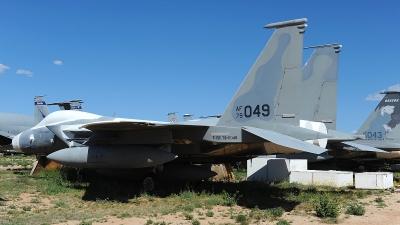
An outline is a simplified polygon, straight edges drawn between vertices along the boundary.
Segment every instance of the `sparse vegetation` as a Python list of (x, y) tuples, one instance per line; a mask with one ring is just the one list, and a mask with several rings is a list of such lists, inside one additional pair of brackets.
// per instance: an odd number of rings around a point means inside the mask
[(192, 223), (192, 225), (200, 225), (201, 223), (197, 220), (193, 220)]
[(193, 219), (193, 215), (191, 214), (185, 213), (184, 216), (186, 220), (192, 220)]
[(248, 224), (248, 221), (245, 215), (240, 214), (236, 216), (236, 222), (241, 224), (242, 225)]
[(214, 216), (214, 212), (210, 211), (207, 211), (206, 214), (207, 217), (213, 217)]
[(287, 221), (285, 220), (281, 220), (277, 222), (277, 225), (289, 225), (291, 224)]
[(327, 193), (325, 193), (318, 196), (318, 200), (315, 205), (316, 215), (319, 217), (325, 218), (327, 217), (331, 217), (335, 218), (339, 216), (340, 212), (340, 206), (339, 202), (336, 198), (331, 195)]
[[(383, 199), (391, 191), (362, 191), (345, 188), (334, 188), (326, 186), (310, 185), (302, 185), (288, 182), (276, 183), (238, 181), (230, 182), (218, 182), (206, 181), (202, 183), (201, 189), (194, 189), (188, 186), (184, 187), (178, 184), (168, 184), (150, 194), (142, 190), (140, 183), (103, 177), (96, 174), (91, 170), (86, 170), (84, 179), (78, 181), (75, 169), (66, 168), (61, 170), (46, 171), (29, 177), (30, 169), (22, 169), (0, 171), (0, 218), (6, 218), (3, 224), (43, 224), (66, 223), (71, 220), (78, 221), (82, 224), (89, 224), (107, 221), (108, 216), (123, 219), (133, 217), (145, 219), (147, 225), (156, 225), (169, 224), (162, 220), (164, 215), (173, 215), (192, 224), (220, 224), (212, 221), (223, 218), (231, 220), (225, 224), (276, 224), (285, 225), (289, 224), (284, 215), (285, 211), (291, 214), (298, 210), (316, 214), (324, 218), (325, 222), (336, 222), (342, 206), (347, 214), (354, 215), (363, 215), (366, 206), (358, 202), (367, 197), (375, 196), (375, 200), (368, 202), (379, 207), (387, 207)], [(33, 156), (16, 156), (17, 161), (33, 162)], [(29, 195), (29, 200), (22, 203), (21, 194)]]
[(25, 211), (31, 211), (31, 208), (33, 207), (29, 206), (24, 206), (21, 208)]
[(273, 217), (281, 217), (283, 215), (284, 211), (285, 210), (281, 207), (273, 207), (275, 208), (268, 209), (267, 212)]
[(348, 214), (352, 215), (356, 215), (360, 216), (365, 214), (365, 210), (366, 211), (364, 206), (360, 204), (351, 204), (347, 209), (345, 213)]

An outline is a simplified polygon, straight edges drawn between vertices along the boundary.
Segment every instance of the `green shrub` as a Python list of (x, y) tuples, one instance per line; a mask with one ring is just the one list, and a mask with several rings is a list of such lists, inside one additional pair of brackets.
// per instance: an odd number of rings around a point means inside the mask
[(379, 197), (374, 200), (374, 201), (378, 203), (382, 203), (385, 201), (380, 197)]
[(214, 195), (210, 197), (211, 198), (206, 199), (204, 203), (207, 209), (212, 209), (213, 206), (217, 205), (222, 204), (222, 199), (217, 196)]
[(25, 211), (31, 211), (31, 206), (24, 206), (21, 208)]
[(365, 210), (366, 211), (364, 206), (359, 204), (354, 204), (350, 205), (348, 209), (347, 209), (345, 213), (347, 214), (354, 215), (358, 215), (360, 216), (365, 214)]
[(183, 205), (183, 210), (187, 212), (193, 212), (195, 208), (194, 207), (193, 205), (185, 205), (184, 207)]
[(285, 220), (281, 220), (277, 222), (277, 225), (289, 225), (291, 224), (287, 221)]
[(318, 198), (318, 202), (316, 203), (314, 207), (315, 207), (316, 213), (318, 217), (326, 218), (327, 217), (333, 217), (335, 218), (339, 216), (340, 212), (340, 205), (338, 201), (330, 195), (328, 194), (320, 194)]
[(224, 189), (222, 192), (223, 198), (223, 205), (226, 206), (232, 206), (236, 205), (237, 201), (237, 199), (240, 197), (238, 196), (237, 196), (239, 192), (240, 191), (236, 191), (236, 193), (231, 195), (232, 194), (227, 193)]
[(236, 216), (236, 222), (239, 223), (243, 225), (248, 224), (248, 223), (247, 219), (245, 215), (240, 214)]
[(207, 217), (213, 217), (214, 215), (215, 214), (211, 211), (207, 211), (206, 214)]
[(193, 215), (185, 213), (184, 216), (186, 220), (192, 220), (193, 219)]
[(80, 225), (92, 225), (92, 222), (82, 221), (82, 222), (78, 224)]
[(41, 202), (37, 199), (33, 199), (29, 202), (37, 204)]
[(357, 197), (360, 198), (365, 198), (367, 196), (366, 192), (362, 191), (363, 190), (358, 190), (356, 193)]
[(162, 221), (163, 222), (157, 222), (153, 224), (155, 225), (166, 225), (166, 222)]
[(281, 207), (275, 207), (267, 210), (270, 214), (271, 215), (275, 217), (281, 217), (283, 215), (284, 211), (285, 210)]
[(68, 208), (68, 204), (64, 203), (66, 202), (61, 201), (57, 201), (55, 204), (55, 207), (66, 208)]
[(148, 219), (145, 225), (149, 225), (153, 224), (153, 221), (149, 219), (149, 221)]
[(192, 220), (192, 225), (200, 225), (200, 222), (198, 220), (194, 220), (193, 222)]
[(268, 214), (270, 214), (269, 211), (265, 210), (260, 210), (257, 206), (249, 213), (249, 217), (255, 220), (259, 221), (263, 219), (267, 219), (268, 218)]
[(120, 219), (127, 218), (131, 217), (133, 216), (126, 212), (124, 213), (123, 213), (117, 216), (117, 218), (122, 218)]

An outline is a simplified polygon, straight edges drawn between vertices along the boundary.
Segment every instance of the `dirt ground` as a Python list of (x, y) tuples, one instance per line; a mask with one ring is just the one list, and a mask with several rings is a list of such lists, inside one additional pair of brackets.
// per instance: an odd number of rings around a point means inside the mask
[[(400, 188), (391, 193), (389, 192), (385, 195), (378, 195), (383, 199), (383, 204), (379, 205), (375, 200), (378, 196), (370, 195), (364, 199), (359, 199), (359, 203), (365, 203), (364, 205), (366, 210), (365, 215), (361, 216), (346, 215), (343, 208), (340, 217), (337, 219), (339, 224), (361, 225), (368, 224), (400, 224)], [(154, 222), (165, 222), (166, 224), (179, 225), (192, 224), (193, 220), (185, 220), (184, 216), (178, 213), (179, 214), (167, 215), (159, 215), (155, 218), (137, 218), (133, 217), (129, 218), (119, 218), (111, 216), (108, 216), (100, 222), (93, 222), (92, 225), (141, 224), (146, 224), (150, 219)], [(205, 216), (207, 210), (194, 212), (194, 219), (196, 219), (202, 224), (238, 224), (235, 220), (230, 218), (228, 214), (234, 214), (243, 213), (244, 215), (248, 214), (251, 210), (238, 206), (232, 207), (217, 206), (213, 208), (214, 217), (209, 217)], [(294, 225), (319, 224), (327, 224), (326, 220), (316, 217), (315, 211), (307, 212), (296, 210), (285, 213), (280, 219), (285, 220)], [(35, 194), (21, 194), (19, 199), (13, 201), (12, 204), (19, 206), (26, 204), (36, 197)], [(276, 224), (280, 220), (270, 221), (265, 221), (253, 222), (249, 224)], [(71, 225), (78, 225), (83, 221), (67, 221), (69, 222), (57, 223), (60, 225), (64, 224)], [(51, 199), (41, 199), (42, 203), (46, 203), (43, 205), (50, 205)], [(9, 167), (6, 169), (16, 169), (20, 167)]]
[[(400, 224), (400, 190), (399, 190), (387, 195), (379, 195), (383, 200), (385, 206), (380, 206), (376, 201), (375, 203), (376, 196), (371, 196), (359, 200), (359, 202), (365, 203), (366, 214), (362, 216), (345, 215), (343, 208), (338, 221), (339, 224), (359, 225), (372, 224)], [(150, 219), (154, 222), (165, 222), (166, 224), (181, 225), (192, 224), (192, 220), (187, 220), (180, 214), (175, 214), (173, 215), (158, 216), (155, 218), (134, 218), (136, 217), (122, 219), (117, 217), (107, 216), (106, 219), (101, 222), (93, 222), (92, 225), (139, 224), (146, 224)], [(194, 219), (198, 219), (201, 224), (237, 224), (235, 220), (227, 216), (232, 210), (236, 215), (239, 211), (246, 215), (250, 210), (236, 206), (232, 209), (228, 207), (221, 206), (213, 207), (214, 216), (212, 217), (201, 216), (199, 220), (197, 213), (194, 213)], [(315, 212), (303, 212), (295, 210), (291, 212), (285, 212), (281, 218), (289, 222), (294, 225), (323, 224), (327, 224), (327, 222), (315, 216)], [(31, 199), (36, 197), (29, 194), (22, 194), (19, 201), (13, 203), (16, 205), (31, 201)], [(81, 221), (69, 221), (67, 222), (59, 223), (59, 225), (77, 225), (81, 223)], [(261, 221), (249, 223), (252, 224), (275, 224), (279, 221)], [(50, 200), (43, 200), (43, 203), (50, 204)], [(206, 211), (201, 212), (205, 215)]]

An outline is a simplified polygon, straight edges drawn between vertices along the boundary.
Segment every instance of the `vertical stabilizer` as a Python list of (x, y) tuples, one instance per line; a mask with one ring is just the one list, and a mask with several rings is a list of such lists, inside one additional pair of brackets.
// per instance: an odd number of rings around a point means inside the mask
[(307, 20), (306, 18), (275, 23), (264, 26), (264, 28), (277, 28), (261, 53), (223, 114), (217, 124), (219, 126), (233, 126), (256, 125), (262, 122), (278, 122), (299, 125), (300, 103), (302, 65), (302, 53), (303, 35)]
[(168, 113), (168, 122), (172, 122), (173, 123), (178, 122), (180, 121), (177, 115), (176, 116), (176, 112), (171, 112), (173, 113)]
[(386, 94), (382, 100), (357, 132), (356, 135), (365, 135), (365, 138), (369, 140), (382, 140), (386, 138), (398, 138), (400, 135), (400, 92), (392, 91), (386, 92), (381, 92), (381, 94)]
[(50, 114), (50, 112), (47, 105), (46, 104), (44, 98), (44, 96), (35, 96), (34, 99), (34, 122), (35, 126), (37, 124), (44, 118), (48, 115)]
[(337, 103), (338, 83), (338, 62), (340, 49), (342, 46), (338, 44), (327, 44), (329, 45), (312, 46), (303, 49), (316, 48), (305, 65), (302, 71), (302, 82), (301, 105), (301, 118), (305, 120), (320, 122), (324, 123), (328, 129), (336, 130)]

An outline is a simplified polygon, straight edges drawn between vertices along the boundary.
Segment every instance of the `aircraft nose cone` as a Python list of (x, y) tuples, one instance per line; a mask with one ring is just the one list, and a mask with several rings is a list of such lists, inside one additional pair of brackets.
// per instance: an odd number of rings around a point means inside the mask
[(19, 134), (12, 139), (12, 143), (13, 149), (17, 152), (21, 152), (22, 154), (22, 149), (21, 151), (19, 144), (19, 139), (21, 134)]

